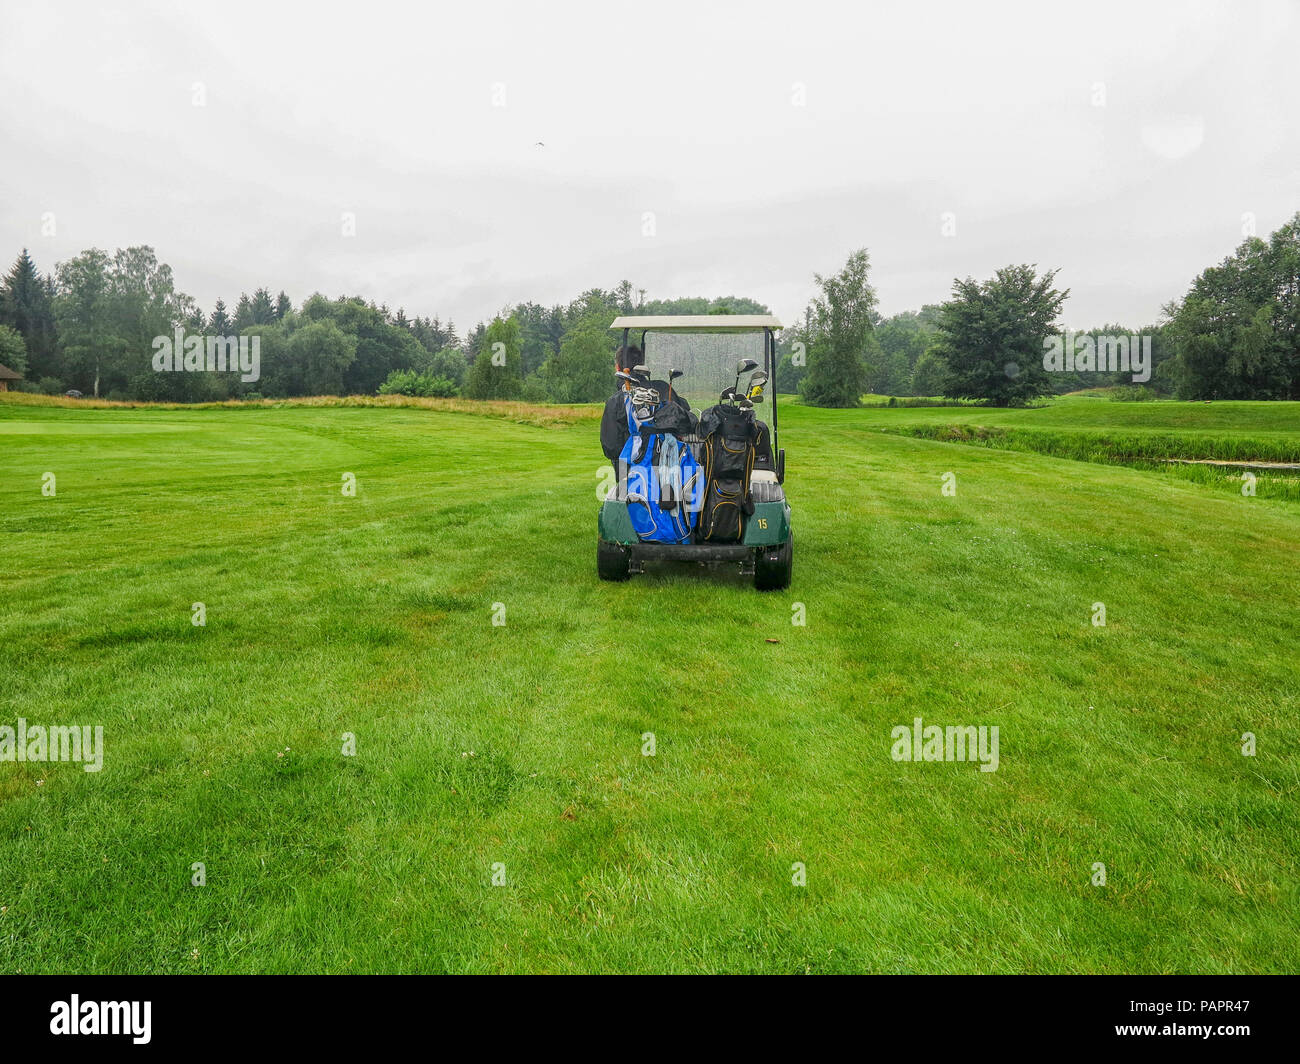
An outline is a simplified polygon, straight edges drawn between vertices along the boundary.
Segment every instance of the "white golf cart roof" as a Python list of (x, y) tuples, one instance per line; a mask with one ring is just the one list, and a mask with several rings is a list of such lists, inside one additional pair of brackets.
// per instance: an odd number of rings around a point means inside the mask
[(687, 332), (743, 332), (764, 329), (780, 330), (784, 327), (774, 315), (716, 315), (650, 315), (617, 317), (611, 325), (611, 331), (624, 329)]

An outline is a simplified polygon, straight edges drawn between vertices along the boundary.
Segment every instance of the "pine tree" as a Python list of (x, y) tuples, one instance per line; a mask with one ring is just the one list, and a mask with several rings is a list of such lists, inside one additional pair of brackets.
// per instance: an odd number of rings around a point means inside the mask
[(241, 294), (235, 313), (233, 323), (234, 331), (238, 334), (242, 334), (243, 330), (255, 324), (252, 302), (246, 294)]
[(5, 278), (3, 286), (0, 290), (0, 323), (14, 328), (26, 339), (31, 329), (30, 317), (33, 293), (40, 290), (40, 277), (26, 248), (24, 248)]
[(264, 287), (259, 287), (255, 292), (251, 304), (251, 325), (268, 325), (273, 323), (275, 319), (275, 309), (268, 290)]
[(56, 338), (52, 306), (52, 279), (42, 277), (25, 247), (0, 286), (0, 324), (10, 325), (21, 337), (25, 346), (27, 371), (32, 379), (53, 374), (57, 361)]
[(232, 323), (229, 317), (223, 300), (218, 298), (207, 327), (213, 336), (224, 336), (231, 335), (232, 329)]
[[(45, 275), (43, 280), (42, 317), (37, 345), (29, 353), (29, 371), (42, 376), (58, 377), (62, 370), (62, 366), (57, 325), (55, 315), (55, 303), (57, 292), (55, 277), (52, 273)], [(38, 375), (32, 379), (39, 379)]]

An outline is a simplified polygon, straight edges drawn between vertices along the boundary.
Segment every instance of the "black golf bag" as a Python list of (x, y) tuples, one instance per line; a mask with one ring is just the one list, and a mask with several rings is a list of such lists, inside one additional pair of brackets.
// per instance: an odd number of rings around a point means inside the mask
[(755, 464), (756, 446), (760, 435), (751, 412), (726, 404), (719, 404), (708, 409), (699, 419), (700, 457), (704, 473), (705, 495), (696, 530), (696, 540), (702, 542), (738, 542), (743, 538), (745, 518), (754, 512), (750, 492), (750, 478)]

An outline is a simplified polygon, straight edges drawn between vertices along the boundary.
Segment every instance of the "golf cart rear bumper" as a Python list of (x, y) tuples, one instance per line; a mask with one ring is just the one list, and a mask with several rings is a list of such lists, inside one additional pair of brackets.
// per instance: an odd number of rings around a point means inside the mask
[(753, 559), (756, 548), (742, 544), (669, 544), (639, 542), (627, 547), (634, 561), (688, 561), (745, 562)]
[(687, 560), (711, 560), (698, 551), (722, 549), (741, 553), (724, 555), (727, 560), (743, 557), (757, 549), (770, 549), (782, 546), (790, 537), (790, 507), (782, 495), (778, 501), (756, 501), (753, 514), (747, 519), (743, 541), (739, 544), (687, 544), (683, 545), (646, 543), (639, 540), (629, 517), (626, 502), (613, 497), (609, 497), (603, 502), (598, 519), (598, 537), (605, 542), (635, 548), (670, 548), (687, 552), (681, 556)]

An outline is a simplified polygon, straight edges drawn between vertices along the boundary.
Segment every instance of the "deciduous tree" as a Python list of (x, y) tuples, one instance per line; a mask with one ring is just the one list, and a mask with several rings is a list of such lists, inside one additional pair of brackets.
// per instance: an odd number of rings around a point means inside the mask
[(938, 350), (947, 365), (943, 394), (952, 397), (983, 399), (1000, 406), (1017, 405), (1051, 392), (1051, 385), (1043, 366), (1044, 338), (1058, 330), (1057, 319), (1068, 292), (1053, 288), (1056, 270), (1049, 270), (1040, 276), (1032, 264), (1004, 267), (983, 283), (970, 278), (953, 282), (954, 298), (943, 305), (939, 321)]
[(852, 254), (840, 272), (829, 277), (814, 275), (821, 294), (811, 302), (815, 334), (809, 356), (809, 371), (802, 385), (804, 399), (809, 405), (831, 407), (856, 407), (866, 386), (866, 368), (864, 360), (872, 330), (877, 300), (875, 291), (869, 283), (870, 258), (864, 248)]

